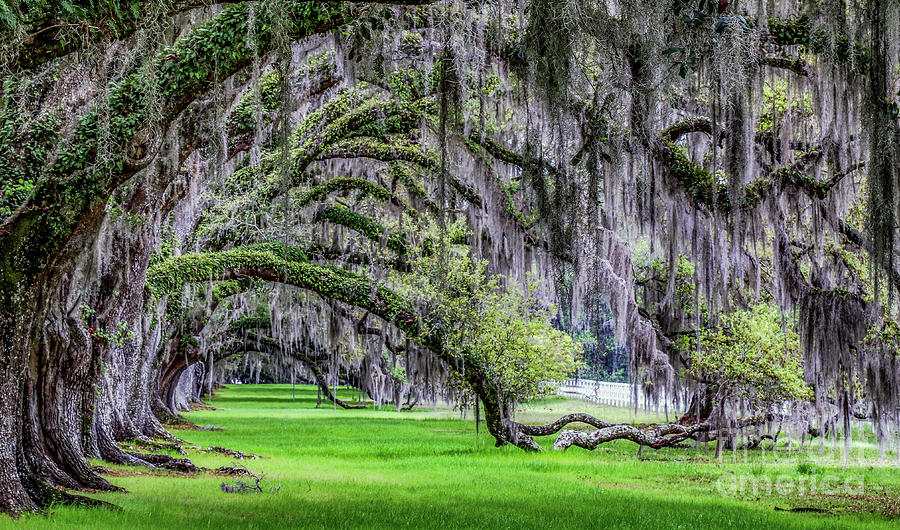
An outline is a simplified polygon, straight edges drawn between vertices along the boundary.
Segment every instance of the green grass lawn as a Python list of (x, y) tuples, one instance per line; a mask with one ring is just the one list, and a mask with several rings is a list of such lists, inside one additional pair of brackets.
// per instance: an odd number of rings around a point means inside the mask
[[(495, 448), (484, 430), (476, 437), (474, 422), (461, 420), (457, 411), (424, 409), (415, 411), (316, 409), (314, 387), (298, 387), (296, 401), (292, 400), (290, 385), (250, 385), (225, 388), (210, 402), (217, 410), (202, 410), (185, 415), (196, 424), (221, 426), (223, 431), (175, 431), (192, 446), (222, 446), (262, 456), (258, 459), (238, 461), (221, 455), (188, 450), (190, 458), (199, 466), (245, 465), (249, 470), (265, 474), (264, 493), (244, 494), (222, 492), (219, 484), (236, 480), (209, 473), (191, 475), (109, 466), (110, 480), (130, 492), (93, 495), (122, 507), (121, 511), (67, 507), (53, 508), (49, 516), (28, 516), (14, 522), (0, 515), (0, 528), (278, 528), (318, 527), (635, 528), (799, 528), (898, 527), (900, 479), (894, 455), (883, 465), (875, 458), (843, 468), (833, 455), (799, 455), (783, 446), (772, 452), (728, 453), (722, 462), (716, 461), (710, 449), (644, 450), (640, 459), (633, 443), (613, 443), (591, 452), (575, 448), (563, 453), (527, 454), (513, 447)], [(618, 422), (631, 420), (627, 410), (593, 407), (578, 401), (551, 399), (523, 407), (519, 419), (546, 420), (579, 408)], [(775, 511), (775, 508), (814, 507), (828, 509), (828, 514)], [(774, 481), (780, 485), (781, 492), (765, 487)], [(796, 491), (801, 483), (813, 493)], [(550, 446), (552, 437), (540, 441)]]

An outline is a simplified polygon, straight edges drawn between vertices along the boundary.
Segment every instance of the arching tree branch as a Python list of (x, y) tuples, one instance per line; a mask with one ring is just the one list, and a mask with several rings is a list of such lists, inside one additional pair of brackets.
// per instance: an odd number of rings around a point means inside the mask
[(361, 275), (332, 267), (325, 267), (302, 261), (288, 261), (277, 256), (273, 252), (237, 248), (232, 250), (213, 253), (189, 254), (167, 260), (150, 268), (147, 275), (147, 285), (152, 294), (163, 295), (187, 283), (250, 277), (290, 285), (313, 292), (323, 297), (365, 310), (400, 329), (409, 337), (428, 349), (460, 373), (483, 402), (487, 426), (499, 445), (510, 443), (527, 450), (541, 450), (540, 446), (529, 436), (520, 430), (518, 424), (504, 417), (499, 390), (486, 375), (486, 370), (468, 356), (459, 357), (444, 349), (440, 326), (426, 327), (411, 303), (384, 285), (380, 285)]

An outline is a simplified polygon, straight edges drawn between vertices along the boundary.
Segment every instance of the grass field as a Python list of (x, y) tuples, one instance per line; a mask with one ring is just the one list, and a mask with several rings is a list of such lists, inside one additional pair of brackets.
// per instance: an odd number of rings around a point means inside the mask
[[(0, 528), (171, 528), (180, 529), (340, 527), (345, 528), (417, 527), (532, 528), (850, 528), (854, 527), (893, 528), (900, 526), (900, 478), (894, 457), (880, 465), (876, 457), (844, 467), (830, 455), (799, 455), (782, 447), (775, 451), (727, 454), (725, 460), (716, 462), (710, 449), (645, 450), (639, 459), (633, 443), (614, 443), (591, 452), (575, 448), (563, 453), (527, 454), (513, 447), (495, 448), (484, 429), (477, 438), (473, 421), (463, 421), (455, 411), (430, 409), (413, 411), (316, 409), (314, 387), (298, 387), (296, 400), (292, 400), (290, 385), (250, 385), (225, 388), (210, 402), (215, 408), (185, 415), (198, 425), (218, 425), (223, 431), (178, 431), (174, 432), (194, 446), (222, 446), (259, 455), (259, 459), (240, 460), (188, 448), (189, 456), (200, 467), (242, 465), (265, 476), (264, 493), (224, 493), (219, 484), (236, 480), (208, 472), (196, 475), (107, 466), (111, 481), (130, 492), (93, 495), (122, 507), (121, 511), (64, 507), (52, 508), (50, 516), (28, 516), (16, 521), (0, 516)], [(544, 420), (581, 408), (615, 421), (629, 421), (627, 410), (589, 407), (578, 401), (549, 400), (524, 407), (520, 419)], [(829, 513), (778, 512), (775, 508), (816, 507)], [(548, 447), (552, 437), (540, 441)]]

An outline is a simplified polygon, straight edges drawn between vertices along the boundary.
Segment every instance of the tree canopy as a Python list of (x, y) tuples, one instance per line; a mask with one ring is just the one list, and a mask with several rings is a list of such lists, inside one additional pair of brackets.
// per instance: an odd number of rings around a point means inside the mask
[[(53, 502), (92, 502), (62, 490), (116, 488), (89, 468), (85, 456), (151, 467), (153, 458), (123, 450), (120, 440), (172, 437), (162, 425), (205, 391), (237, 374), (315, 381), (336, 404), (328, 385), (349, 382), (376, 403), (403, 407), (438, 398), (481, 410), (497, 443), (540, 450), (533, 437), (551, 435), (578, 421), (597, 429), (560, 432), (555, 447), (589, 447), (620, 438), (656, 448), (700, 438), (731, 444), (736, 430), (778, 419), (814, 436), (840, 428), (848, 440), (854, 416), (872, 420), (883, 449), (900, 429), (900, 372), (897, 348), (898, 226), (900, 7), (896, 2), (809, 1), (750, 4), (708, 1), (407, 0), (366, 2), (0, 1), (0, 437), (0, 508), (11, 513), (39, 509)], [(516, 404), (540, 396), (569, 375), (619, 372), (648, 403), (675, 402), (685, 414), (677, 423), (635, 428), (576, 413), (542, 427), (515, 422)]]

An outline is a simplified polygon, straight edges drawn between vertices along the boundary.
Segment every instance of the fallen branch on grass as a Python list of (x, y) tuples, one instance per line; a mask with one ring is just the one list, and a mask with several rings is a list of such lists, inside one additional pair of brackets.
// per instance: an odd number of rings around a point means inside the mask
[(592, 431), (583, 431), (568, 429), (561, 432), (554, 443), (554, 450), (564, 450), (573, 445), (592, 450), (603, 443), (620, 439), (626, 439), (643, 446), (648, 446), (656, 449), (673, 446), (689, 438), (693, 438), (699, 433), (709, 431), (709, 423), (703, 423), (688, 426), (673, 424), (665, 424), (656, 426), (641, 428), (625, 424), (612, 425)]
[[(557, 450), (564, 450), (572, 446), (576, 446), (591, 450), (606, 442), (622, 439), (632, 441), (642, 447), (646, 446), (656, 449), (664, 447), (683, 447), (682, 442), (691, 439), (695, 440), (702, 434), (704, 440), (708, 441), (715, 440), (720, 433), (725, 439), (729, 431), (720, 432), (712, 427), (717, 423), (709, 420), (698, 423), (645, 424), (641, 425), (627, 424), (613, 424), (583, 413), (575, 413), (566, 415), (547, 425), (538, 425), (516, 424), (519, 433), (529, 436), (545, 436), (555, 434), (569, 424), (582, 423), (597, 428), (592, 431), (570, 429), (562, 430), (556, 440), (553, 447)], [(728, 429), (739, 429), (751, 426), (758, 426), (770, 421), (777, 421), (784, 418), (771, 414), (760, 414), (728, 423)], [(775, 439), (765, 434), (747, 448), (757, 447), (762, 439)], [(810, 435), (815, 436), (814, 429), (810, 427)]]
[[(230, 468), (236, 471), (240, 471), (242, 475), (246, 475), (250, 478), (246, 481), (242, 480), (235, 481), (233, 485), (225, 482), (220, 483), (220, 488), (223, 492), (230, 493), (264, 493), (262, 485), (268, 483), (263, 474), (258, 475), (251, 472), (245, 468)], [(272, 488), (270, 490), (277, 493), (280, 489), (280, 485)]]
[(793, 512), (810, 513), (830, 513), (829, 511), (821, 508), (809, 507), (797, 507), (788, 509), (782, 508), (776, 506), (774, 509), (776, 511)]

